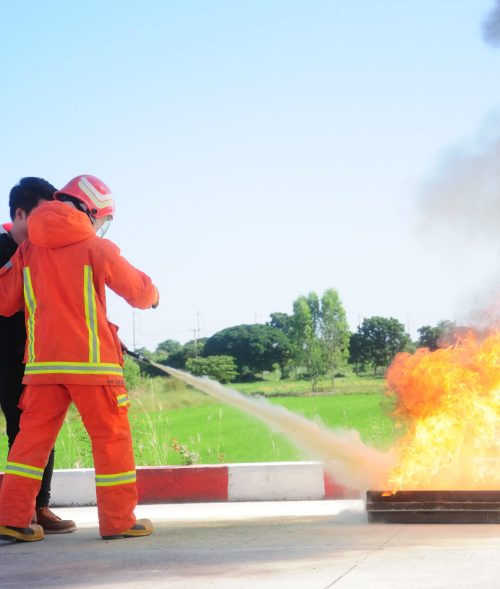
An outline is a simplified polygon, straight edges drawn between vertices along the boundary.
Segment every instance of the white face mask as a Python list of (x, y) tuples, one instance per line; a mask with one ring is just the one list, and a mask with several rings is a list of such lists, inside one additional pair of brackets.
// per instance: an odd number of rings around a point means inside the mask
[(63, 200), (64, 203), (86, 214), (90, 220), (95, 231), (98, 236), (102, 238), (106, 233), (109, 228), (111, 222), (113, 217), (110, 215), (100, 218), (96, 218), (90, 215), (87, 207), (84, 203), (80, 203), (78, 207), (72, 200)]

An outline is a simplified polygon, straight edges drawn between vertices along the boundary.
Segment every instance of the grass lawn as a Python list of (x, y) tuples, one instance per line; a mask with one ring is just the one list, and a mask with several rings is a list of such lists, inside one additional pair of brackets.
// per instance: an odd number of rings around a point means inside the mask
[[(272, 432), (267, 426), (231, 407), (220, 403), (171, 379), (151, 379), (146, 385), (131, 392), (132, 405), (130, 411), (137, 465), (187, 464), (193, 460), (201, 464), (215, 464), (219, 463), (299, 460), (303, 458), (291, 444), (279, 434)], [(251, 383), (233, 386), (248, 393), (266, 393), (271, 396), (270, 402), (282, 405), (292, 411), (321, 422), (329, 427), (344, 427), (357, 429), (366, 442), (378, 447), (388, 446), (395, 438), (394, 424), (388, 415), (388, 403), (382, 392), (383, 380), (351, 377), (336, 381), (334, 394), (309, 395), (310, 385), (301, 381)], [(92, 466), (90, 446), (86, 433), (76, 412), (72, 408), (58, 438), (56, 448), (56, 468), (71, 468)], [(5, 456), (7, 444), (5, 435), (0, 435), (0, 456)], [(305, 384), (308, 392), (299, 390)], [(0, 423), (0, 431), (5, 429)]]
[[(241, 392), (267, 396), (295, 396), (312, 395), (311, 385), (309, 381), (303, 380), (279, 380), (276, 374), (268, 374), (265, 380), (248, 383), (237, 383), (231, 384), (231, 387)], [(346, 394), (381, 393), (384, 391), (385, 381), (382, 377), (371, 377), (346, 376), (348, 377), (336, 378), (333, 387), (330, 379), (322, 379), (318, 384), (318, 389), (317, 394), (328, 394), (335, 395)]]

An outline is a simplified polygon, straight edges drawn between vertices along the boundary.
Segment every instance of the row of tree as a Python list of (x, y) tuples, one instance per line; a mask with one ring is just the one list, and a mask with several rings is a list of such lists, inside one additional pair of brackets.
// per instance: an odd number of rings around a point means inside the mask
[(315, 291), (306, 296), (301, 296), (294, 301), (292, 314), (277, 312), (271, 314), (269, 322), (262, 324), (238, 325), (221, 330), (210, 337), (191, 341), (183, 345), (175, 340), (168, 339), (158, 345), (154, 353), (144, 350), (140, 350), (158, 362), (185, 369), (197, 375), (207, 375), (221, 382), (253, 380), (260, 377), (264, 372), (279, 369), (282, 377), (308, 378), (314, 391), (317, 387), (319, 379), (328, 376), (334, 386), (335, 378), (352, 370), (359, 372), (370, 370), (376, 373), (386, 368), (399, 351), (413, 351), (418, 347), (427, 347), (433, 350), (438, 347), (440, 339), (453, 328), (453, 324), (445, 320), (436, 326), (423, 326), (418, 330), (419, 338), (413, 343), (403, 324), (394, 318), (376, 317), (365, 318), (354, 334), (349, 331), (345, 310), (336, 289), (327, 289), (320, 298)]

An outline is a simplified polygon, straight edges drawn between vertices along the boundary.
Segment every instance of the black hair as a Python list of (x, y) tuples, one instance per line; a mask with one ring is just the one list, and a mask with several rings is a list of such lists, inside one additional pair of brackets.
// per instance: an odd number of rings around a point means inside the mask
[(38, 205), (40, 200), (54, 200), (54, 193), (57, 189), (47, 181), (42, 178), (34, 177), (24, 177), (10, 190), (9, 201), (10, 215), (12, 220), (14, 220), (16, 211), (20, 207), (27, 215)]

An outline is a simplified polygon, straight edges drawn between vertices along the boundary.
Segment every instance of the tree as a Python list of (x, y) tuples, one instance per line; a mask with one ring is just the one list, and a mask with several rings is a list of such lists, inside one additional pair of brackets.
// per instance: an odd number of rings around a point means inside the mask
[[(181, 343), (176, 340), (171, 339), (167, 339), (157, 345), (154, 353), (149, 355), (148, 357), (157, 363), (177, 367), (175, 360), (182, 351), (183, 347)], [(155, 376), (159, 374), (159, 370), (152, 366), (141, 367), (141, 371), (151, 376)]]
[(189, 358), (194, 358), (198, 357), (203, 356), (204, 352), (204, 348), (207, 338), (198, 338), (195, 340), (190, 340), (184, 345), (183, 349), (183, 353), (186, 360)]
[[(292, 323), (292, 317), (286, 313), (280, 312), (275, 312), (270, 314), (270, 321), (265, 324), (267, 325), (280, 330), (289, 338), (291, 333)], [(282, 379), (288, 377), (290, 372), (292, 357), (291, 351), (288, 357), (283, 357), (281, 361), (279, 362)]]
[(351, 334), (349, 342), (349, 363), (354, 365), (354, 371), (358, 373), (364, 370), (365, 366), (368, 362), (368, 358), (366, 354), (366, 349), (363, 344), (363, 338), (358, 328), (358, 332)]
[(282, 331), (288, 336), (291, 330), (292, 317), (286, 313), (280, 312), (275, 312), (270, 314), (270, 321), (266, 324)]
[(182, 343), (172, 339), (168, 339), (158, 344), (156, 348), (155, 353), (158, 357), (161, 356), (167, 359), (171, 355), (178, 353), (182, 350)]
[(454, 322), (444, 320), (439, 322), (436, 326), (432, 327), (428, 325), (423, 326), (417, 330), (419, 335), (417, 343), (417, 347), (426, 347), (433, 351), (441, 347), (443, 343), (446, 343), (446, 339), (449, 337), (456, 326)]
[(335, 375), (347, 364), (349, 352), (349, 338), (350, 334), (345, 313), (338, 292), (334, 289), (327, 289), (320, 299), (314, 291), (305, 296), (301, 296), (293, 303), (293, 313), (290, 323), (290, 335), (294, 348), (294, 360), (297, 366), (305, 368), (313, 389), (317, 390), (318, 381), (321, 375), (329, 373), (333, 384)]
[(321, 298), (320, 315), (320, 324), (321, 340), (325, 361), (326, 367), (329, 372), (333, 387), (335, 374), (347, 364), (349, 353), (349, 341), (350, 333), (345, 312), (338, 293), (335, 289), (327, 289)]
[(321, 315), (320, 300), (316, 292), (311, 292), (306, 296), (306, 301), (310, 309), (313, 332), (316, 337), (319, 336), (320, 330), (320, 319)]
[(317, 386), (320, 375), (324, 372), (324, 359), (319, 341), (317, 335), (319, 319), (319, 301), (316, 293), (311, 293), (308, 297), (300, 296), (293, 304), (293, 311), (290, 334), (293, 346), (294, 360), (298, 367), (304, 367), (310, 380), (313, 391), (317, 390)]
[(221, 356), (214, 356), (190, 358), (186, 360), (186, 369), (193, 374), (197, 376), (208, 376), (222, 383), (232, 382), (237, 377), (238, 373), (237, 367), (234, 358), (230, 356)]
[(202, 356), (205, 343), (208, 338), (199, 338), (199, 339), (186, 342), (179, 351), (168, 356), (166, 360), (160, 362), (171, 366), (175, 368), (183, 369), (186, 367), (186, 363), (188, 359)]
[(256, 374), (272, 370), (275, 364), (282, 366), (289, 359), (291, 352), (290, 343), (286, 335), (280, 330), (267, 325), (253, 324), (251, 325), (240, 325), (224, 329), (210, 337), (206, 342), (204, 350), (204, 357), (219, 355), (232, 356), (235, 360), (240, 377), (245, 380), (255, 378)]
[(367, 363), (371, 365), (376, 373), (378, 368), (386, 368), (395, 355), (397, 353), (404, 350), (410, 344), (410, 337), (405, 331), (404, 325), (394, 318), (376, 317), (366, 318), (358, 328), (355, 341), (357, 347), (358, 358), (362, 358)]

